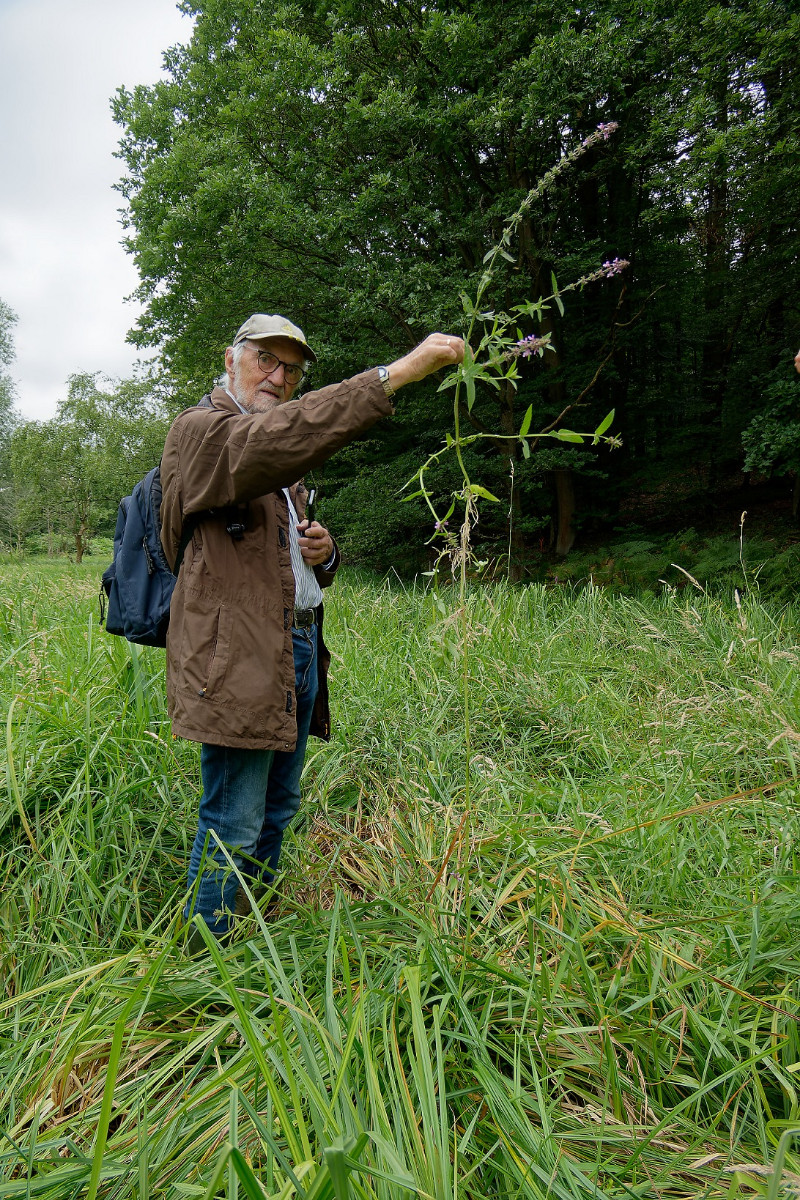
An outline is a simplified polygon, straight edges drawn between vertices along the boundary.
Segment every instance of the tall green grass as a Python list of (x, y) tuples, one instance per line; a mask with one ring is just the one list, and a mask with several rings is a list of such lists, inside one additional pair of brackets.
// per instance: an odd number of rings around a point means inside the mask
[(800, 1082), (797, 757), (800, 743), (798, 611), (692, 595), (632, 598), (498, 585), (470, 592), (471, 814), (466, 821), (460, 627), (452, 596), (356, 579), (339, 583), (327, 610), (337, 731), (331, 746), (312, 746), (305, 775), (306, 807), (289, 841), (274, 910), (242, 919), (234, 943), (190, 959), (178, 916), (199, 788), (197, 748), (172, 739), (164, 717), (162, 652), (135, 650), (97, 629), (92, 569), (16, 562), (0, 569), (0, 716), (7, 749), (0, 777), (0, 1195), (11, 1197), (348, 1197), (381, 1198), (789, 1196), (800, 1187), (798, 1086)]

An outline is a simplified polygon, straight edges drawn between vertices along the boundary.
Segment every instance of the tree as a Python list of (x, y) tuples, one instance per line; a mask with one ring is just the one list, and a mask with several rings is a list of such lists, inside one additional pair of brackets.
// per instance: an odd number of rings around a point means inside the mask
[[(114, 106), (127, 173), (119, 187), (128, 203), (128, 246), (139, 268), (146, 311), (133, 335), (138, 344), (160, 346), (181, 398), (193, 402), (205, 390), (231, 332), (252, 310), (286, 311), (305, 326), (323, 353), (323, 382), (388, 358), (431, 328), (456, 328), (462, 320), (459, 292), (473, 292), (485, 251), (526, 192), (562, 153), (612, 117), (621, 124), (615, 140), (593, 148), (567, 177), (549, 189), (523, 223), (490, 303), (502, 309), (550, 290), (551, 271), (563, 283), (618, 255), (633, 260), (626, 281), (574, 296), (563, 314), (551, 308), (541, 326), (558, 350), (533, 365), (518, 390), (485, 391), (470, 415), (477, 427), (508, 433), (531, 403), (540, 428), (579, 397), (588, 423), (617, 406), (627, 448), (617, 464), (573, 450), (544, 463), (561, 506), (556, 535), (563, 550), (574, 534), (581, 505), (610, 515), (624, 488), (671, 472), (685, 479), (687, 455), (698, 462), (697, 489), (707, 486), (710, 465), (739, 454), (738, 435), (756, 399), (743, 382), (766, 358), (756, 332), (768, 322), (773, 344), (798, 295), (795, 210), (798, 162), (782, 152), (797, 135), (795, 45), (800, 19), (786, 0), (736, 0), (710, 9), (699, 1), (606, 0), (588, 10), (535, 0), (360, 5), (338, 0), (322, 9), (307, 0), (277, 8), (263, 0), (203, 0), (191, 43), (170, 53), (170, 80), (117, 95)], [(368, 474), (388, 497), (386, 460), (422, 452), (444, 435), (448, 405), (422, 391), (402, 402), (403, 421), (331, 469), (340, 490), (362, 486)], [(485, 469), (505, 487), (515, 528), (548, 515), (536, 482), (537, 456), (524, 462), (497, 441)], [(490, 548), (506, 548), (509, 530), (488, 520), (481, 528)], [(772, 274), (778, 267), (782, 312)], [(519, 332), (541, 331), (533, 320)]]
[(800, 383), (794, 378), (788, 378), (790, 369), (787, 365), (773, 373), (773, 379), (764, 390), (765, 408), (752, 421), (742, 436), (745, 453), (745, 470), (767, 475), (783, 476), (788, 475), (793, 479), (792, 498), (792, 515), (796, 520), (800, 511)]
[(59, 403), (55, 419), (47, 422), (27, 422), (19, 426), (11, 440), (11, 466), (21, 528), (27, 533), (38, 527), (47, 530), (51, 543), (54, 533), (67, 538), (73, 546), (76, 562), (81, 562), (91, 537), (99, 527), (111, 532), (120, 498), (159, 460), (168, 423), (163, 401), (148, 377), (101, 385), (99, 374), (82, 373), (69, 377), (67, 398)]
[(58, 431), (55, 422), (26, 421), (19, 424), (12, 435), (9, 450), (10, 472), (9, 502), (17, 548), (21, 549), (29, 536), (41, 532), (47, 532), (49, 555), (55, 553), (54, 534), (64, 515), (63, 504), (63, 491), (59, 482), (62, 467), (57, 439)]
[(7, 436), (7, 432), (13, 419), (11, 415), (13, 406), (14, 392), (14, 386), (11, 378), (5, 370), (15, 357), (12, 333), (13, 327), (17, 320), (17, 316), (5, 302), (0, 299), (0, 438)]
[(14, 353), (12, 330), (17, 318), (9, 306), (0, 299), (0, 535), (12, 533), (14, 523), (14, 506), (10, 478), (9, 448), (12, 434), (19, 421), (19, 415), (14, 407), (15, 391), (13, 380), (5, 369), (13, 361)]

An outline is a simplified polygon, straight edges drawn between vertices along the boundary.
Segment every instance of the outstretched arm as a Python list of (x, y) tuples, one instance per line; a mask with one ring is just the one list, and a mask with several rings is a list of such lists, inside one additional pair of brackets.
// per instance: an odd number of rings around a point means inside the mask
[(451, 368), (464, 360), (464, 341), (458, 336), (433, 333), (410, 352), (388, 366), (390, 384), (394, 391), (409, 383), (422, 380), (432, 373), (443, 368)]

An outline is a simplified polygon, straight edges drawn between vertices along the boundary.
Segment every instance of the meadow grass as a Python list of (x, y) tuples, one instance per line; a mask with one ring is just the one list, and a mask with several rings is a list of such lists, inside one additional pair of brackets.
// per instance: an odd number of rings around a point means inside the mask
[(190, 959), (178, 918), (199, 790), (198, 747), (172, 739), (164, 716), (163, 651), (135, 650), (97, 628), (95, 566), (22, 562), (0, 567), (0, 715), (7, 748), (0, 774), (0, 1194), (4, 1197), (188, 1197), (427, 1198), (787, 1196), (799, 1192), (800, 968), (797, 888), (800, 609), (771, 609), (749, 594), (739, 606), (695, 592), (636, 598), (499, 584), (472, 590), (467, 598), (471, 752), (465, 753), (461, 629), (455, 595), (358, 578), (339, 581), (326, 611), (336, 726), (332, 744), (311, 746), (304, 781), (306, 804), (286, 846), (281, 888), (267, 919), (258, 910), (240, 921), (235, 942)]

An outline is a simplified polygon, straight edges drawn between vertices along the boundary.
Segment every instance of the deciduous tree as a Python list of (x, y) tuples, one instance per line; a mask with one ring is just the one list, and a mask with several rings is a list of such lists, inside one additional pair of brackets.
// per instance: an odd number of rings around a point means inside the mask
[(112, 530), (118, 501), (159, 458), (168, 424), (161, 399), (155, 394), (152, 381), (146, 377), (117, 383), (101, 380), (99, 374), (82, 373), (69, 378), (67, 398), (59, 403), (55, 419), (47, 422), (25, 422), (18, 427), (11, 439), (11, 469), (21, 537), (38, 528), (69, 539), (77, 562), (81, 561), (92, 535), (101, 527)]
[[(547, 474), (563, 501), (558, 540), (563, 549), (575, 533), (566, 512), (612, 514), (623, 490), (670, 476), (689, 494), (687, 462), (696, 466), (697, 494), (731, 461), (740, 463), (739, 434), (759, 401), (751, 380), (770, 365), (797, 316), (798, 275), (796, 194), (799, 186), (796, 48), (800, 17), (788, 0), (736, 0), (710, 7), (699, 0), (604, 0), (589, 10), (536, 0), (354, 5), (350, 0), (276, 5), (266, 0), (195, 0), (196, 25), (191, 44), (170, 51), (168, 81), (117, 93), (113, 113), (120, 124), (129, 247), (139, 267), (146, 310), (133, 335), (138, 344), (160, 346), (181, 402), (195, 402), (208, 387), (231, 333), (252, 310), (285, 311), (303, 324), (321, 353), (323, 382), (386, 360), (430, 329), (459, 327), (459, 292), (473, 292), (485, 251), (519, 201), (561, 154), (609, 119), (620, 122), (615, 141), (598, 145), (526, 215), (489, 303), (503, 309), (550, 290), (551, 271), (563, 283), (618, 255), (633, 261), (627, 278), (573, 298), (563, 316), (553, 308), (542, 316), (558, 352), (533, 365), (518, 389), (485, 390), (469, 417), (480, 427), (508, 433), (531, 403), (540, 425), (579, 399), (587, 422), (616, 406), (626, 449), (616, 463), (567, 450)], [(403, 397), (400, 422), (330, 469), (338, 487), (352, 491), (370, 475), (388, 498), (386, 461), (429, 448), (444, 433), (448, 406), (426, 392)], [(535, 484), (536, 456), (524, 463), (503, 449), (487, 467), (514, 502), (507, 506), (517, 524), (548, 514)], [(508, 531), (487, 521), (481, 530), (498, 551), (508, 545)], [(541, 327), (521, 321), (521, 335)], [(598, 485), (598, 467), (613, 479)]]
[(10, 479), (9, 453), (11, 436), (20, 418), (14, 405), (15, 397), (14, 383), (7, 369), (14, 357), (14, 351), (12, 331), (17, 318), (9, 306), (0, 299), (0, 541), (14, 532), (14, 503)]

